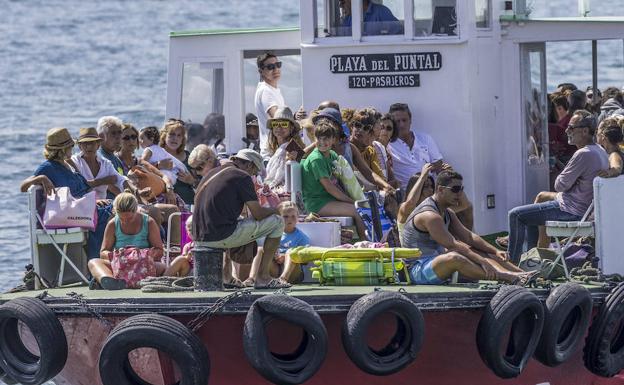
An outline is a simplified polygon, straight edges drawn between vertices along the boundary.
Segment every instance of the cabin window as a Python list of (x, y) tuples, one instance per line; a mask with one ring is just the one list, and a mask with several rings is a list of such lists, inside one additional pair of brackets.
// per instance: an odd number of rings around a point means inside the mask
[(194, 143), (218, 144), (225, 139), (225, 118), (223, 113), (224, 101), (224, 79), (223, 64), (219, 62), (188, 62), (183, 64), (182, 93), (180, 113), (182, 120), (203, 125), (203, 130), (197, 130), (192, 133), (193, 137), (188, 140)]
[(439, 37), (452, 36), (458, 36), (459, 28), (456, 11), (456, 0), (414, 0), (414, 35), (416, 38), (420, 37), (441, 36)]
[(491, 29), (491, 0), (475, 0), (476, 27), (479, 29)]
[(363, 0), (363, 17), (362, 36), (368, 36), (391, 35), (404, 35), (404, 8), (405, 10), (404, 0), (386, 0), (382, 1), (368, 0)]

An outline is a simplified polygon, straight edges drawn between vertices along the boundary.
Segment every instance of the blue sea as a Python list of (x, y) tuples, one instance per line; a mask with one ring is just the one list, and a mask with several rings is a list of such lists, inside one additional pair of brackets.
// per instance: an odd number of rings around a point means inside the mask
[[(69, 127), (74, 134), (81, 126), (94, 126), (99, 116), (115, 115), (138, 126), (160, 125), (165, 117), (166, 82), (169, 32), (176, 30), (296, 26), (299, 22), (299, 0), (180, 0), (172, 1), (140, 0), (0, 0), (0, 172), (0, 292), (20, 283), (23, 268), (30, 261), (26, 195), (19, 192), (19, 183), (31, 174), (42, 159), (42, 149), (47, 129), (57, 126)], [(548, 44), (548, 80), (550, 89), (560, 82), (571, 81), (583, 87), (591, 83), (591, 46), (589, 42)], [(624, 85), (622, 40), (599, 43), (600, 87)], [(534, 16), (573, 16), (577, 10), (576, 0), (530, 1)], [(624, 2), (620, 0), (594, 1), (592, 15), (624, 15)]]

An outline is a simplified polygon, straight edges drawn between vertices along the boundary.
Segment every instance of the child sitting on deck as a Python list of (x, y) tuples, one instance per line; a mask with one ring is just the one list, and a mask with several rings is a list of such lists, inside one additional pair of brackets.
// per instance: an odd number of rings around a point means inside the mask
[(185, 244), (181, 254), (173, 260), (163, 275), (166, 276), (178, 276), (182, 277), (187, 276), (193, 267), (194, 261), (193, 254), (193, 250), (195, 243), (192, 237), (192, 225), (193, 217), (191, 214), (187, 219), (185, 225), (188, 236), (191, 237), (191, 242)]
[(353, 199), (338, 187), (336, 179), (333, 174), (338, 156), (331, 148), (338, 134), (332, 125), (320, 119), (315, 126), (316, 147), (308, 157), (301, 163), (302, 173), (302, 191), (305, 207), (308, 212), (313, 212), (323, 216), (334, 216), (353, 217), (360, 240), (366, 240), (366, 230), (365, 225), (355, 208)]
[[(280, 281), (291, 283), (299, 283), (304, 279), (303, 269), (296, 264), (292, 262), (288, 254), (289, 249), (301, 246), (308, 246), (310, 243), (308, 236), (296, 227), (298, 220), (299, 212), (295, 202), (286, 201), (279, 204), (278, 209), (284, 221), (284, 232), (281, 238), (278, 251), (271, 261), (270, 272), (271, 276), (275, 277), (279, 277)], [(260, 260), (262, 259), (262, 248), (259, 248), (258, 254), (254, 260), (251, 268), (250, 277), (243, 283), (247, 286), (253, 285), (254, 281), (255, 273), (259, 267)]]

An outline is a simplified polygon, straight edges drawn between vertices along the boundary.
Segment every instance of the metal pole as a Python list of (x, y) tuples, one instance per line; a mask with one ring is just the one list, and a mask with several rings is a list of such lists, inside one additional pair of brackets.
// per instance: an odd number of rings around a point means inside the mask
[(193, 252), (194, 254), (194, 263), (195, 291), (219, 291), (223, 290), (223, 282), (222, 278), (223, 270), (223, 249), (214, 249), (206, 246), (201, 242), (196, 242)]
[(598, 68), (597, 45), (597, 40), (592, 40), (592, 77), (593, 99), (591, 104), (593, 105), (593, 101), (598, 98)]

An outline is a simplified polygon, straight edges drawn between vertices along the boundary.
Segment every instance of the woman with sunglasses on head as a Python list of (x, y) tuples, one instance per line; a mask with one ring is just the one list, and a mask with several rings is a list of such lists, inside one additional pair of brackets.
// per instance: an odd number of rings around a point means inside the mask
[(268, 146), (269, 129), (267, 126), (268, 119), (273, 118), (277, 108), (285, 106), (285, 101), (278, 86), (278, 82), (281, 77), (281, 70), (282, 62), (279, 61), (276, 55), (271, 52), (265, 52), (257, 57), (257, 66), (260, 77), (260, 81), (257, 86), (254, 100), (258, 121), (260, 140), (260, 153), (265, 159), (270, 157)]
[(269, 127), (268, 150), (271, 156), (267, 165), (266, 170), (267, 174), (264, 182), (273, 190), (283, 186), (285, 181), (286, 160), (296, 160), (300, 157), (298, 153), (302, 153), (305, 146), (300, 136), (300, 127), (294, 118), (290, 107), (280, 107), (275, 112), (274, 117), (267, 121), (267, 126)]
[(138, 147), (138, 138), (139, 134), (137, 129), (132, 124), (124, 123), (121, 135), (121, 147), (119, 151), (114, 154), (121, 160), (124, 173), (126, 176), (131, 168), (137, 165), (138, 161), (137, 157), (134, 155)]
[(165, 193), (169, 195), (168, 200), (173, 200), (173, 195), (176, 194), (183, 200), (185, 204), (190, 205), (194, 204), (194, 192), (193, 187), (196, 183), (196, 179), (188, 170), (189, 166), (188, 159), (190, 152), (185, 149), (186, 145), (186, 129), (185, 124), (182, 120), (170, 118), (165, 123), (160, 133), (159, 144), (167, 152), (184, 165), (184, 170), (179, 164), (176, 166), (172, 164), (170, 168), (177, 168), (177, 178), (172, 190), (170, 189)]

